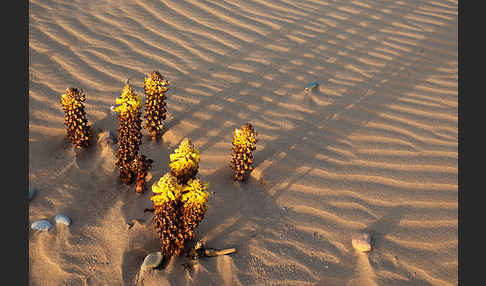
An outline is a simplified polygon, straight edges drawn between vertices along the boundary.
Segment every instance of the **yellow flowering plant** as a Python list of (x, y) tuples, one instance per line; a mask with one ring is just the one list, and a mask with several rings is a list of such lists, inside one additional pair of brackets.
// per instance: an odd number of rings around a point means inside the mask
[(87, 119), (85, 109), (83, 104), (86, 100), (86, 97), (82, 89), (74, 88), (67, 88), (65, 93), (60, 96), (60, 102), (65, 113), (65, 120), (64, 124), (66, 128), (66, 135), (69, 141), (77, 148), (89, 146), (90, 127)]
[(141, 114), (142, 100), (140, 96), (135, 93), (127, 80), (127, 82), (123, 89), (120, 97), (115, 99), (117, 105), (114, 110), (118, 112), (118, 125), (119, 123), (118, 134), (119, 138), (118, 143), (118, 148), (117, 152), (118, 160), (117, 164), (120, 170), (120, 178), (124, 184), (131, 184), (136, 178), (137, 182), (136, 193), (142, 193), (144, 189), (146, 171), (151, 167), (152, 160), (145, 158), (145, 156), (139, 154), (139, 148), (142, 142), (142, 127)]
[(243, 125), (240, 129), (235, 129), (234, 131), (232, 143), (233, 147), (232, 146), (233, 151), (231, 164), (233, 171), (233, 181), (244, 181), (247, 175), (253, 168), (253, 156), (252, 152), (256, 150), (257, 134), (251, 124), (248, 123)]
[(167, 110), (165, 100), (167, 98), (165, 94), (168, 90), (168, 81), (157, 71), (153, 71), (150, 77), (145, 78), (144, 82), (144, 86), (146, 97), (145, 109), (145, 113), (144, 117), (145, 119), (144, 126), (151, 135), (152, 140), (157, 140), (163, 127), (162, 121), (166, 119), (166, 114)]

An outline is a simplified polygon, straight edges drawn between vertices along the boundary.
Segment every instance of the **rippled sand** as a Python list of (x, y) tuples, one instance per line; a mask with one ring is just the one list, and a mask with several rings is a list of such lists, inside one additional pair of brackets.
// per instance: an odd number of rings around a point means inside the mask
[[(49, 232), (29, 232), (30, 285), (225, 285), (458, 285), (458, 1), (371, 1), (262, 0), (138, 1), (89, 1), (31, 0), (29, 4), (29, 179), (38, 192), (29, 205), (29, 220), (51, 219), (59, 212), (70, 216), (73, 222), (71, 227), (53, 226)], [(196, 236), (216, 248), (237, 247), (238, 253), (199, 261), (191, 273), (184, 270), (182, 258), (172, 259), (164, 269), (139, 275), (140, 266), (146, 254), (158, 250), (158, 239), (151, 225), (151, 214), (142, 211), (151, 205), (149, 190), (139, 197), (135, 195), (134, 186), (123, 186), (117, 178), (112, 151), (93, 144), (86, 157), (78, 159), (64, 137), (64, 115), (58, 99), (67, 87), (81, 87), (87, 94), (87, 116), (94, 130), (117, 130), (117, 123), (109, 112), (128, 77), (137, 93), (143, 94), (143, 79), (154, 70), (160, 71), (172, 84), (167, 98), (168, 112), (162, 142), (150, 142), (145, 136), (141, 151), (153, 160), (153, 182), (168, 171), (168, 156), (184, 137), (190, 137), (201, 151), (200, 178), (211, 183), (210, 209)], [(232, 130), (250, 121), (259, 134), (253, 174), (247, 184), (233, 185), (230, 170)], [(351, 235), (364, 230), (372, 235), (373, 251), (368, 254), (356, 254), (351, 244)], [(317, 89), (306, 93), (303, 88), (312, 80), (320, 83)], [(126, 222), (134, 217), (144, 221), (127, 230)]]

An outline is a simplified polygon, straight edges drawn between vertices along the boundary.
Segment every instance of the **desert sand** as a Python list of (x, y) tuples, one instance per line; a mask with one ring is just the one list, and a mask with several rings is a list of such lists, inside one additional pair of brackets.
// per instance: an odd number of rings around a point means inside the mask
[[(29, 285), (458, 285), (458, 2), (445, 0), (404, 1), (258, 0), (143, 1), (77, 0), (30, 0), (29, 5), (29, 180), (38, 193), (29, 203), (29, 223), (45, 218), (54, 224), (48, 232), (29, 230)], [(161, 268), (140, 274), (140, 267), (146, 254), (159, 250), (159, 240), (152, 227), (151, 214), (142, 210), (152, 206), (150, 186), (168, 171), (169, 155), (186, 136), (201, 150), (199, 178), (210, 183), (209, 209), (195, 236), (215, 248), (236, 248), (238, 253), (198, 260), (191, 271), (184, 269), (185, 257), (173, 258)], [(137, 94), (143, 95), (143, 79), (156, 69), (171, 83), (167, 98), (168, 115), (160, 142), (151, 142), (146, 134), (140, 151), (152, 160), (152, 179), (143, 195), (135, 195), (135, 185), (125, 186), (120, 182), (115, 164), (114, 147), (105, 148), (95, 142), (99, 132), (117, 132), (117, 121), (110, 110), (128, 78)], [(86, 112), (93, 131), (92, 146), (80, 159), (65, 138), (64, 115), (58, 97), (69, 87), (83, 88), (87, 97)], [(230, 165), (232, 131), (249, 121), (258, 133), (255, 167), (247, 183), (233, 184)], [(353, 249), (351, 238), (362, 231), (372, 236), (372, 252), (362, 254)], [(52, 218), (60, 212), (72, 218), (72, 226), (55, 225)], [(314, 80), (320, 85), (307, 92), (304, 87)], [(129, 229), (127, 224), (132, 218), (141, 221)]]

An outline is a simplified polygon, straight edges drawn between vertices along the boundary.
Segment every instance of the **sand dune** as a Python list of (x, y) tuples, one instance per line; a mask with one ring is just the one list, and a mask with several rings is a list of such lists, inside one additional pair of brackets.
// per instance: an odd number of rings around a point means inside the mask
[[(59, 212), (73, 218), (71, 227), (54, 226), (49, 232), (29, 232), (29, 285), (458, 285), (458, 125), (458, 1), (376, 1), (372, 0), (340, 1), (290, 0), (114, 1), (88, 1), (30, 0), (29, 11), (29, 177), (38, 194), (29, 204), (29, 220), (52, 219)], [(199, 177), (211, 183), (210, 208), (196, 236), (216, 248), (237, 247), (238, 253), (199, 261), (191, 273), (183, 269), (184, 258), (172, 259), (163, 269), (140, 274), (140, 266), (146, 254), (158, 250), (160, 244), (151, 224), (151, 214), (142, 211), (151, 205), (150, 190), (137, 197), (133, 186), (124, 186), (118, 181), (113, 150), (96, 144), (80, 159), (66, 141), (59, 97), (68, 86), (85, 90), (87, 115), (95, 134), (109, 130), (116, 133), (117, 123), (109, 111), (128, 77), (137, 93), (143, 94), (143, 79), (154, 70), (160, 71), (172, 85), (167, 95), (168, 116), (161, 142), (151, 142), (144, 136), (141, 152), (152, 159), (153, 182), (167, 172), (169, 155), (184, 137), (190, 137), (201, 152)], [(230, 166), (232, 130), (250, 121), (259, 135), (255, 157), (255, 169), (247, 184), (233, 185)], [(350, 243), (353, 234), (364, 230), (372, 235), (373, 250), (368, 254), (357, 254)], [(307, 93), (303, 88), (310, 81), (318, 81), (318, 88)], [(143, 222), (127, 230), (126, 221), (137, 218)]]

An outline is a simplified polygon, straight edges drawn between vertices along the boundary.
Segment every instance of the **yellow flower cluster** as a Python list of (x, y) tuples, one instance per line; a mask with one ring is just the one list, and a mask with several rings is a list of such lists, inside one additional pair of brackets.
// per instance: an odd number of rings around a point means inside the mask
[(158, 206), (162, 205), (170, 200), (176, 200), (180, 198), (182, 186), (177, 182), (177, 178), (170, 173), (166, 173), (163, 177), (160, 178), (158, 182), (152, 185), (152, 191), (156, 194), (150, 198), (153, 202), (154, 206)]
[(129, 112), (136, 112), (141, 108), (142, 104), (142, 98), (134, 92), (129, 84), (126, 84), (124, 88), (120, 97), (121, 98), (116, 98), (116, 104), (119, 106), (115, 107), (115, 111), (121, 113), (119, 114), (123, 115)]
[(185, 205), (190, 205), (195, 204), (199, 206), (203, 206), (204, 211), (208, 209), (206, 205), (209, 195), (209, 183), (204, 183), (198, 178), (189, 180), (187, 184), (182, 185), (178, 183), (176, 177), (170, 173), (166, 173), (163, 177), (160, 178), (158, 182), (152, 185), (152, 190), (155, 195), (150, 198), (152, 199), (154, 206), (160, 206), (169, 201), (175, 201), (180, 199)]
[(234, 131), (233, 142), (232, 142), (234, 146), (237, 146), (247, 148), (251, 150), (253, 150), (257, 147), (255, 143), (257, 142), (256, 135), (250, 128), (245, 128), (237, 129), (237, 127)]
[(74, 107), (80, 107), (81, 105), (75, 100), (73, 96), (72, 96), (68, 93), (61, 95), (61, 102), (63, 106), (68, 107), (71, 109)]
[(62, 106), (66, 108), (71, 110), (73, 109), (82, 107), (81, 101), (82, 102), (86, 101), (86, 97), (84, 94), (82, 89), (80, 88), (66, 88), (66, 93), (61, 95), (61, 102)]
[(195, 178), (188, 181), (187, 185), (185, 185), (181, 193), (182, 195), (180, 200), (188, 206), (194, 204), (202, 207), (205, 212), (207, 209), (206, 203), (207, 203), (209, 195), (209, 183), (203, 183), (199, 178)]
[(156, 79), (152, 79), (151, 77), (147, 77), (149, 78), (145, 78), (144, 85), (145, 90), (148, 96), (149, 95), (160, 94), (166, 92), (168, 89), (168, 82), (164, 79), (160, 78)]
[(186, 170), (197, 170), (200, 158), (199, 155), (199, 150), (192, 144), (188, 138), (185, 138), (181, 143), (177, 149), (175, 149), (174, 153), (170, 154), (170, 161), (169, 165), (171, 169), (175, 174), (179, 174)]

